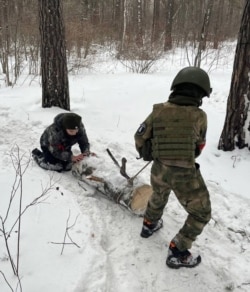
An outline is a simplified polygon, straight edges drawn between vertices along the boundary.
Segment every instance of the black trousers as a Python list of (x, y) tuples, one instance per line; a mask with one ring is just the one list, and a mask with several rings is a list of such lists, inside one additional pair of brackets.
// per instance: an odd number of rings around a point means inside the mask
[(48, 149), (49, 148), (45, 147), (42, 146), (41, 148), (43, 152), (45, 162), (47, 163), (47, 162), (51, 164), (58, 164), (56, 163), (62, 164), (63, 168), (64, 167), (68, 166), (71, 162), (72, 161), (63, 161), (58, 159), (54, 157)]

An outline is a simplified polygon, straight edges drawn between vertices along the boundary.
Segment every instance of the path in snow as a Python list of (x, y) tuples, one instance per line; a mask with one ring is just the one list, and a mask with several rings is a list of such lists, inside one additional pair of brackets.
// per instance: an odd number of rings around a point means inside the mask
[[(83, 236), (90, 236), (81, 253), (82, 260), (81, 275), (73, 292), (92, 292), (97, 291), (101, 292), (126, 291), (137, 292), (141, 291), (145, 292), (184, 291), (211, 292), (232, 291), (247, 292), (250, 288), (249, 263), (250, 256), (248, 248), (250, 240), (250, 214), (246, 207), (245, 200), (235, 194), (226, 192), (215, 182), (207, 182), (211, 197), (213, 212), (213, 218), (193, 246), (193, 251), (200, 251), (202, 258), (202, 262), (200, 266), (194, 269), (170, 270), (165, 264), (168, 243), (185, 221), (186, 214), (172, 195), (163, 217), (165, 227), (149, 239), (142, 239), (139, 235), (141, 229), (142, 219), (134, 216), (119, 206), (103, 198), (96, 196), (90, 196), (80, 188), (71, 174), (66, 174), (55, 174), (53, 178), (57, 182), (59, 178), (61, 186), (74, 194), (72, 200), (76, 202), (80, 207), (82, 214), (89, 219), (86, 224), (82, 224)], [(38, 133), (41, 129), (38, 124), (12, 119), (7, 124), (5, 119), (8, 114), (8, 108), (3, 108), (0, 120), (4, 125), (0, 143), (2, 154), (6, 154), (14, 144), (19, 145), (21, 151), (30, 151), (38, 142)], [(100, 150), (101, 162), (98, 166), (98, 170), (119, 181), (124, 178), (113, 175), (118, 172), (112, 162), (107, 166), (108, 158)], [(121, 146), (117, 143), (116, 150), (120, 153), (133, 153), (133, 145)], [(142, 180), (149, 181), (149, 168), (141, 176)], [(44, 173), (49, 174), (40, 169), (41, 179)], [(93, 140), (92, 144), (100, 144)], [(7, 163), (9, 159), (4, 156)], [(37, 167), (33, 163), (31, 167)], [(107, 141), (102, 141), (104, 145)]]

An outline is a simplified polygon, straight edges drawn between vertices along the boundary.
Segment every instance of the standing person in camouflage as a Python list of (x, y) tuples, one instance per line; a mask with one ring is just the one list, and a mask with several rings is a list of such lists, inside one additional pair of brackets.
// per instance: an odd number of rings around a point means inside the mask
[(206, 141), (207, 121), (207, 117), (205, 112), (199, 108), (202, 103), (202, 98), (206, 96), (209, 97), (211, 92), (209, 77), (206, 72), (199, 68), (193, 67), (186, 67), (179, 72), (174, 79), (171, 88), (172, 91), (167, 102), (154, 105), (152, 113), (147, 118), (140, 126), (135, 135), (136, 148), (140, 155), (145, 160), (153, 160), (151, 172), (151, 183), (153, 190), (152, 196), (145, 211), (141, 236), (147, 238), (163, 226), (163, 222), (161, 218), (165, 207), (168, 201), (169, 195), (172, 190), (180, 203), (187, 212), (188, 216), (183, 226), (175, 236), (170, 243), (166, 264), (171, 268), (188, 267), (194, 267), (201, 262), (201, 257), (192, 255), (189, 250), (198, 235), (202, 233), (204, 227), (209, 221), (211, 217), (211, 208), (209, 194), (199, 169), (199, 164), (195, 163), (195, 158), (200, 155)]
[[(54, 122), (50, 126), (46, 128), (42, 135), (40, 139), (40, 143), (42, 151), (36, 148), (32, 151), (32, 155), (34, 159), (38, 164), (41, 167), (48, 170), (63, 171), (67, 171), (71, 170), (73, 163), (80, 161), (86, 156), (90, 155), (89, 148), (89, 144), (87, 135), (84, 126), (82, 122), (82, 118), (78, 115), (74, 113), (61, 113), (54, 118)], [(81, 154), (74, 156), (71, 150), (71, 147), (78, 142)]]

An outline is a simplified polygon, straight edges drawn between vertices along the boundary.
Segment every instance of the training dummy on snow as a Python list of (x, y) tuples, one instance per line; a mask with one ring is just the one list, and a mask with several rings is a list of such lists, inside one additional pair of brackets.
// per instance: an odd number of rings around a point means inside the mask
[[(139, 174), (147, 167), (149, 163), (147, 163), (131, 178), (126, 172), (126, 164), (127, 160), (123, 157), (120, 165), (109, 149), (107, 149), (107, 152), (115, 164), (119, 169), (119, 178), (118, 173), (112, 177), (104, 177), (103, 174), (107, 172), (107, 168), (105, 171), (105, 163), (100, 164), (99, 157), (87, 157), (82, 161), (75, 163), (72, 168), (72, 173), (78, 180), (79, 186), (83, 188), (87, 192), (89, 192), (85, 185), (90, 186), (96, 195), (100, 195), (124, 207), (132, 213), (141, 216), (144, 214), (148, 201), (152, 193), (152, 189), (150, 185), (141, 182), (136, 179)], [(103, 172), (99, 172), (101, 168)], [(99, 170), (97, 169), (99, 164)]]
[(136, 132), (135, 137), (136, 148), (140, 155), (147, 160), (153, 160), (153, 164), (151, 170), (151, 183), (153, 192), (144, 215), (143, 225), (141, 233), (142, 237), (147, 238), (163, 226), (162, 216), (171, 191), (173, 191), (182, 207), (187, 211), (188, 215), (186, 220), (183, 226), (170, 242), (166, 263), (170, 268), (191, 267), (197, 266), (201, 261), (201, 257), (192, 255), (189, 250), (198, 235), (202, 233), (204, 227), (209, 221), (211, 217), (211, 208), (209, 194), (206, 186), (199, 169), (199, 164), (195, 163), (195, 158), (200, 155), (206, 141), (207, 121), (207, 117), (205, 112), (199, 108), (201, 106), (203, 97), (209, 97), (211, 92), (209, 77), (205, 71), (199, 68), (193, 67), (188, 67), (181, 70), (174, 79), (171, 86), (171, 93), (168, 101), (163, 103), (154, 105), (152, 112), (141, 125)]

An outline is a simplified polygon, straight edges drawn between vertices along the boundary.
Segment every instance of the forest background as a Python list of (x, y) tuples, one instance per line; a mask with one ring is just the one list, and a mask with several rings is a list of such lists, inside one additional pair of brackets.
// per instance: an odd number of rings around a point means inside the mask
[[(104, 47), (127, 67), (129, 71), (140, 73), (146, 73), (151, 70), (155, 61), (163, 57), (169, 50), (173, 50), (178, 47), (186, 48), (193, 48), (193, 55), (187, 55), (190, 65), (200, 66), (202, 61), (209, 53), (210, 48), (218, 50), (218, 59), (220, 50), (228, 40), (235, 40), (239, 31), (240, 21), (245, 3), (239, 0), (212, 0), (208, 1), (198, 0), (185, 1), (185, 0), (96, 0), (91, 1), (85, 0), (62, 0), (63, 9), (68, 67), (68, 73), (79, 73), (80, 68), (91, 68), (100, 49)], [(40, 52), (39, 13), (39, 0), (0, 0), (0, 61), (2, 69), (2, 77), (9, 86), (14, 85), (24, 70), (31, 74), (36, 76), (40, 74)]]

